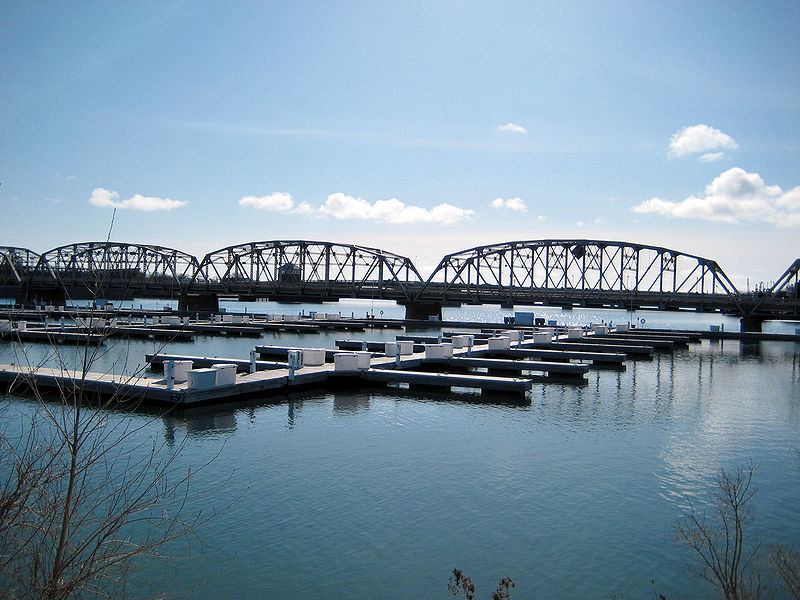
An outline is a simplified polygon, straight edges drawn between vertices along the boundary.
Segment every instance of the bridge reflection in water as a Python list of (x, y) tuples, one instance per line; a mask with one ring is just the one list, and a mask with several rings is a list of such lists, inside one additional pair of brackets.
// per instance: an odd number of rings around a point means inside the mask
[(759, 330), (763, 319), (800, 319), (798, 288), (799, 258), (768, 288), (755, 293), (740, 293), (716, 261), (666, 248), (616, 241), (574, 239), (517, 241), (477, 247), (446, 255), (426, 280), (409, 258), (376, 248), (317, 241), (262, 241), (235, 245), (209, 253), (201, 260), (181, 251), (160, 246), (107, 242), (77, 243), (56, 248), (40, 255), (25, 248), (0, 247), (0, 296), (16, 298), (20, 302), (40, 301), (59, 305), (70, 299), (131, 299), (135, 297), (178, 298), (180, 310), (218, 312), (218, 298), (299, 302), (324, 302), (348, 298), (392, 300), (405, 307), (408, 319), (441, 318), (441, 307), (468, 304), (499, 304), (506, 307), (525, 305), (721, 312), (741, 317), (743, 330)]

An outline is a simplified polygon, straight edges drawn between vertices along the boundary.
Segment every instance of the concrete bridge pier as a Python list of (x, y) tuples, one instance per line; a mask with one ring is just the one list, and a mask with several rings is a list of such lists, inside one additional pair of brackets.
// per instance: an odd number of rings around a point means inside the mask
[(217, 294), (211, 293), (201, 294), (203, 293), (184, 293), (179, 296), (178, 301), (178, 310), (181, 311), (203, 313), (219, 313), (219, 300)]
[(436, 317), (436, 319), (441, 320), (443, 304), (438, 302), (413, 302), (405, 305), (406, 312), (405, 317), (406, 319), (417, 320), (430, 320), (431, 317)]
[(763, 318), (755, 317), (742, 317), (740, 320), (740, 332), (762, 332)]
[(62, 287), (57, 287), (50, 289), (21, 289), (16, 298), (17, 303), (24, 305), (31, 303), (42, 303), (57, 306), (62, 306), (66, 305), (67, 295), (65, 291)]

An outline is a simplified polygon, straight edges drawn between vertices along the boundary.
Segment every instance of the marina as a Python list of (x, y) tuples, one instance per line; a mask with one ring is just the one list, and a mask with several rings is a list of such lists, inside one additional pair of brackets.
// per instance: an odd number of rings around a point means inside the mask
[[(428, 502), (416, 502), (418, 492), (445, 505), (453, 505), (464, 485), (458, 473), (442, 472), (438, 461), (471, 461), (469, 472), (499, 488), (479, 494), (488, 498), (478, 532), (489, 541), (501, 530), (514, 548), (536, 547), (536, 542), (517, 536), (505, 512), (519, 513), (519, 503), (509, 504), (502, 483), (492, 474), (510, 458), (514, 465), (512, 484), (546, 521), (559, 535), (544, 534), (550, 546), (592, 542), (561, 527), (599, 504), (619, 501), (619, 493), (597, 492), (597, 473), (615, 489), (631, 485), (658, 489), (663, 460), (653, 456), (653, 444), (671, 454), (670, 438), (689, 435), (696, 445), (690, 418), (703, 414), (705, 399), (734, 412), (748, 408), (742, 422), (753, 428), (765, 418), (759, 407), (776, 393), (775, 382), (800, 371), (792, 328), (752, 335), (734, 331), (732, 339), (714, 337), (720, 331), (693, 330), (646, 315), (655, 328), (627, 328), (605, 333), (592, 314), (578, 327), (578, 312), (554, 314), (558, 327), (539, 327), (452, 317), (440, 322), (422, 323), (394, 317), (359, 334), (343, 336), (340, 329), (263, 331), (258, 338), (230, 333), (190, 331), (190, 338), (116, 337), (101, 329), (103, 355), (113, 356), (116, 348), (125, 348), (131, 365), (128, 375), (103, 358), (83, 382), (87, 391), (119, 400), (110, 405), (109, 419), (131, 418), (125, 407), (162, 411), (165, 439), (189, 434), (192, 443), (211, 450), (216, 439), (231, 438), (231, 449), (224, 451), (221, 464), (237, 471), (226, 497), (252, 485), (269, 504), (286, 508), (273, 486), (315, 508), (317, 515), (290, 508), (292, 523), (311, 521), (318, 529), (333, 521), (340, 537), (367, 518), (373, 531), (384, 517), (361, 504), (357, 520), (342, 517), (330, 504), (315, 505), (315, 492), (300, 483), (307, 480), (328, 482), (325, 497), (340, 498), (340, 507), (352, 504), (353, 486), (408, 524), (402, 528), (416, 554), (422, 537), (435, 536), (460, 544), (447, 515)], [(0, 359), (3, 384), (22, 397), (31, 381), (31, 364), (41, 363), (34, 383), (41, 391), (67, 389), (82, 377), (35, 358), (40, 342), (27, 342), (30, 362), (6, 352)], [(257, 556), (263, 543), (277, 554), (289, 538), (295, 551), (318, 538), (304, 538), (296, 526), (274, 532), (251, 525), (259, 544), (246, 538), (238, 547)], [(636, 520), (658, 546), (670, 542), (652, 532), (652, 527), (669, 519), (670, 504), (643, 492), (648, 512)], [(132, 318), (135, 329), (158, 328), (179, 332), (196, 320), (194, 315), (158, 313)], [(228, 588), (237, 590), (246, 571), (237, 557), (223, 553), (234, 574), (222, 576)], [(389, 496), (364, 488), (363, 479), (383, 481), (384, 473), (392, 475), (381, 486), (400, 484)], [(410, 476), (397, 473), (398, 463), (436, 484), (414, 483), (412, 496), (404, 491)], [(208, 570), (183, 566), (182, 582), (202, 582)], [(769, 369), (747, 375), (760, 384), (752, 395), (740, 377), (762, 363)], [(554, 491), (552, 501), (539, 500), (542, 477)], [(326, 596), (307, 579), (300, 579), (300, 588), (315, 596)], [(69, 363), (82, 347), (67, 344), (60, 351)], [(217, 323), (209, 316), (200, 324), (235, 329), (245, 323)], [(517, 573), (533, 568), (523, 559), (507, 562)], [(628, 535), (610, 540), (624, 558)], [(311, 319), (298, 315), (288, 325), (317, 327)], [(179, 326), (154, 322), (154, 317), (189, 319)], [(788, 425), (768, 419), (770, 439)], [(770, 446), (762, 440), (750, 453), (757, 460)], [(659, 561), (641, 567), (646, 574), (669, 567)], [(186, 368), (197, 372), (201, 387), (189, 385)], [(263, 311), (248, 312), (251, 320), (269, 323)], [(269, 521), (270, 508), (247, 507)], [(776, 479), (759, 482), (775, 496)], [(4, 344), (7, 350), (20, 343), (13, 332)], [(311, 362), (289, 366), (307, 351)], [(424, 559), (440, 565), (440, 549)], [(337, 371), (337, 354), (351, 363)], [(726, 445), (716, 440), (708, 446), (718, 453)], [(117, 326), (128, 327), (131, 319), (117, 317)], [(570, 464), (570, 479), (564, 481), (564, 462)], [(559, 485), (568, 490), (569, 498), (558, 497)], [(269, 590), (282, 576), (270, 574)], [(588, 487), (596, 491), (591, 498), (581, 492)], [(366, 593), (365, 582), (350, 584)], [(29, 330), (43, 327), (29, 319)], [(540, 589), (561, 590), (545, 582)], [(647, 554), (640, 546), (635, 561)], [(423, 578), (423, 588), (437, 584)], [(456, 495), (441, 497), (442, 488)], [(455, 560), (445, 551), (445, 564)]]
[[(472, 389), (487, 393), (512, 393), (524, 398), (534, 380), (554, 380), (584, 383), (589, 368), (623, 369), (629, 360), (652, 360), (656, 353), (667, 353), (700, 342), (704, 333), (637, 329), (626, 326), (610, 332), (605, 324), (591, 327), (510, 327), (470, 330), (467, 323), (458, 323), (453, 331), (441, 327), (438, 335), (398, 333), (392, 341), (355, 339), (335, 340), (336, 349), (301, 346), (253, 345), (249, 358), (200, 356), (183, 353), (153, 352), (143, 358), (152, 369), (164, 371), (164, 379), (90, 372), (85, 375), (86, 390), (92, 393), (137, 402), (185, 406), (230, 402), (252, 397), (287, 393), (293, 389), (334, 385), (366, 386), (380, 384), (418, 389)], [(47, 321), (19, 327), (6, 326), (5, 336), (20, 341), (44, 341), (98, 344), (111, 337), (122, 337), (192, 341), (195, 335), (239, 335), (259, 338), (277, 320), (266, 315), (229, 314), (198, 320), (174, 315), (139, 313), (140, 325), (117, 317), (71, 313), (72, 325), (49, 328)], [(51, 388), (75, 382), (76, 374), (63, 369), (27, 368), (8, 364), (0, 366), (0, 379), (12, 388), (21, 384)], [(334, 323), (337, 330), (363, 330), (362, 323), (345, 324), (336, 316), (308, 325), (300, 318), (287, 318), (281, 332), (318, 332), (321, 325)]]

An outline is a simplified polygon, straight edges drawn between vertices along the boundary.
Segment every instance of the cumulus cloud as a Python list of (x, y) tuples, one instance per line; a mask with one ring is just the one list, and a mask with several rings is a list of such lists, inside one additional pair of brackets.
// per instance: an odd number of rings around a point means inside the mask
[(372, 203), (361, 198), (352, 197), (342, 193), (330, 194), (325, 203), (320, 207), (319, 213), (341, 219), (350, 219), (367, 220), (397, 224), (420, 223), (429, 223), (452, 224), (471, 218), (474, 214), (473, 210), (460, 208), (446, 203), (439, 204), (430, 209), (408, 205), (395, 198), (378, 201)]
[(115, 191), (110, 191), (103, 188), (97, 188), (93, 190), (89, 202), (96, 206), (145, 211), (170, 210), (187, 205), (189, 201), (182, 201), (156, 197), (147, 197), (137, 194), (125, 200), (119, 200), (119, 194)]
[(294, 201), (291, 194), (286, 193), (276, 192), (266, 196), (257, 196), (251, 195), (243, 197), (238, 201), (241, 206), (250, 206), (259, 209), (280, 212), (288, 212), (294, 208)]
[(296, 205), (292, 195), (288, 193), (276, 192), (266, 196), (257, 196), (251, 195), (243, 197), (238, 201), (240, 205), (268, 211), (290, 214), (308, 215), (314, 213), (314, 209), (306, 202), (302, 202)]
[(632, 208), (634, 212), (644, 214), (652, 213), (677, 218), (691, 218), (730, 223), (747, 222), (765, 222), (780, 227), (800, 226), (800, 185), (786, 192), (776, 185), (766, 185), (758, 173), (749, 173), (740, 168), (732, 168), (718, 176), (706, 187), (704, 196), (693, 195), (679, 202), (674, 202), (655, 197)]
[(498, 198), (492, 201), (491, 206), (494, 208), (507, 208), (516, 211), (524, 212), (527, 211), (527, 208), (524, 201), (518, 197), (506, 199)]
[(527, 133), (527, 130), (523, 127), (519, 125), (510, 122), (506, 124), (497, 126), (497, 129), (501, 131), (505, 131), (517, 133)]
[(700, 160), (708, 162), (724, 158), (725, 154), (719, 150), (734, 150), (739, 146), (731, 137), (719, 130), (704, 124), (699, 124), (681, 129), (671, 137), (669, 155), (673, 157), (701, 154)]

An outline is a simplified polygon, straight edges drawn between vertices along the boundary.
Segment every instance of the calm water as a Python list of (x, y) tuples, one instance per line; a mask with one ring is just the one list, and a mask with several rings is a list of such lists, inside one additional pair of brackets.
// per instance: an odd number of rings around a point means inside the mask
[[(517, 584), (514, 598), (608, 598), (621, 591), (628, 598), (653, 597), (652, 579), (658, 592), (671, 597), (705, 596), (698, 582), (684, 574), (684, 557), (673, 542), (671, 524), (690, 504), (701, 506), (720, 467), (757, 464), (757, 529), (774, 540), (800, 547), (800, 345), (789, 343), (703, 343), (646, 361), (628, 362), (627, 371), (589, 371), (588, 385), (536, 384), (522, 407), (481, 402), (478, 395), (319, 391), (263, 403), (198, 409), (153, 420), (146, 431), (175, 448), (185, 438), (180, 463), (198, 465), (216, 457), (194, 480), (198, 490), (210, 490), (229, 477), (227, 484), (204, 500), (207, 511), (242, 497), (202, 532), (207, 551), (177, 563), (173, 586), (201, 598), (260, 596), (272, 598), (448, 598), (447, 579), (454, 566), (466, 571), (477, 585), (479, 598), (487, 598), (501, 576), (510, 575)], [(168, 351), (244, 357), (255, 343), (332, 347), (335, 338), (392, 339), (398, 331), (314, 335), (264, 335), (260, 341), (244, 338), (200, 338), (193, 344), (170, 344)], [(738, 321), (717, 316), (575, 311), (544, 314), (568, 322), (646, 320), (647, 326), (705, 329), (711, 324), (737, 329)], [(125, 350), (131, 370), (154, 345), (151, 341), (109, 348), (98, 363), (120, 370), (119, 352)], [(512, 311), (476, 309), (453, 316), (495, 322)], [(372, 305), (327, 305), (324, 310), (360, 316)], [(20, 358), (19, 348), (0, 346), (0, 363)], [(273, 312), (276, 306), (253, 303), (248, 311)], [(28, 358), (38, 362), (45, 352), (31, 344)], [(26, 400), (12, 400), (14, 411), (31, 410)], [(793, 331), (798, 325), (783, 323), (764, 328)], [(279, 312), (297, 312), (310, 307), (281, 306)], [(146, 420), (147, 416), (114, 415), (116, 419)], [(374, 304), (389, 317), (395, 306)]]

